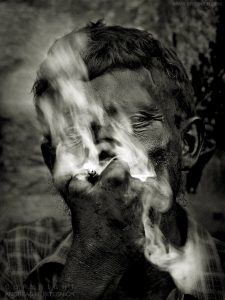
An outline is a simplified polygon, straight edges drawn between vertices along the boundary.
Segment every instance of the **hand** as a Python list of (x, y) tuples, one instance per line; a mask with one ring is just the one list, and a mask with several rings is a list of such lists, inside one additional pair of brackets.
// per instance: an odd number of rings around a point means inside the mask
[(94, 185), (86, 180), (72, 179), (69, 185), (69, 189), (68, 197), (65, 199), (71, 211), (73, 228), (74, 234), (74, 238), (78, 243), (82, 244), (84, 251), (101, 251), (101, 253), (110, 253), (114, 255), (120, 255), (127, 258), (132, 253), (137, 252), (140, 248), (140, 240), (144, 238), (142, 223), (142, 210), (141, 195), (143, 194), (144, 186), (138, 179), (133, 179), (130, 175), (128, 166), (124, 163), (117, 160), (113, 160), (102, 173), (97, 181)]
[[(113, 160), (102, 173), (95, 184), (93, 184), (86, 180), (80, 180), (76, 177), (71, 180), (68, 189), (68, 195), (65, 199), (71, 211), (74, 241), (61, 279), (61, 285), (58, 289), (64, 289), (68, 290), (79, 299), (99, 299), (99, 297), (106, 293), (110, 295), (115, 291), (120, 280), (128, 266), (134, 259), (143, 256), (143, 248), (145, 235), (143, 225), (143, 216), (149, 217), (148, 211), (151, 207), (150, 202), (158, 212), (163, 213), (169, 208), (167, 198), (168, 189), (162, 190), (164, 183), (162, 179), (150, 178), (143, 182), (130, 176), (129, 169), (126, 164), (117, 160)], [(143, 214), (143, 208), (147, 210)]]

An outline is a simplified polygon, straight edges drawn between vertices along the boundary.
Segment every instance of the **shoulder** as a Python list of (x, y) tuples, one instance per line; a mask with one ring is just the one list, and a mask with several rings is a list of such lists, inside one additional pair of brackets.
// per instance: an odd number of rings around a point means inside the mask
[(71, 227), (68, 222), (60, 221), (49, 217), (31, 223), (16, 227), (5, 233), (0, 242), (0, 268), (1, 274), (9, 274), (10, 277), (17, 281), (23, 280), (26, 276), (42, 259), (51, 254), (58, 245), (68, 234), (71, 231)]
[(196, 237), (195, 238), (201, 245), (209, 261), (208, 264), (208, 269), (212, 268), (211, 272), (212, 270), (213, 272), (213, 265), (218, 265), (221, 270), (222, 266), (222, 270), (225, 274), (225, 244), (224, 242), (213, 237), (205, 228), (189, 215), (189, 224), (191, 228), (191, 234)]
[(5, 248), (6, 253), (11, 254), (16, 251), (21, 253), (21, 255), (29, 254), (34, 248), (38, 250), (40, 257), (48, 255), (48, 251), (57, 246), (57, 245), (68, 233), (71, 229), (70, 224), (65, 220), (57, 220), (51, 217), (41, 219), (34, 222), (19, 226), (16, 227), (5, 233), (2, 237), (2, 241)]

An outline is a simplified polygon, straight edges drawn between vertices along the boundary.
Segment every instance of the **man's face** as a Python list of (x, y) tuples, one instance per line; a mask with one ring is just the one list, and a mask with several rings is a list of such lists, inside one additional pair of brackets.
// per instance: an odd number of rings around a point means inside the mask
[[(132, 126), (132, 134), (144, 149), (157, 175), (160, 176), (167, 171), (169, 175), (169, 180), (172, 188), (175, 194), (179, 191), (180, 173), (181, 145), (180, 134), (174, 122), (175, 108), (174, 99), (164, 99), (157, 83), (159, 79), (163, 82), (167, 80), (166, 75), (160, 74), (156, 71), (150, 75), (147, 71), (118, 70), (98, 77), (87, 84), (84, 83), (83, 86), (93, 98), (96, 104), (102, 107), (107, 116), (107, 122), (101, 125), (96, 121), (92, 120), (90, 127), (92, 131), (93, 140), (99, 152), (99, 160), (105, 160), (115, 155), (114, 150), (114, 145), (118, 142), (113, 135), (112, 123), (115, 121), (122, 124), (121, 116), (125, 116)], [(45, 141), (43, 147), (43, 154), (48, 165), (48, 159), (52, 159), (50, 168), (57, 187), (60, 190), (64, 189), (71, 175), (72, 170), (64, 167), (60, 168), (65, 162), (62, 155), (57, 150), (62, 141), (60, 137), (56, 138), (57, 130), (49, 125), (49, 116), (46, 112), (43, 103), (49, 100), (50, 94), (39, 103), (39, 119), (43, 126), (44, 130), (44, 135), (48, 137), (47, 146)], [(75, 149), (73, 155), (78, 156)], [(50, 105), (55, 105), (53, 100)], [(62, 168), (65, 171), (61, 173)], [(51, 153), (54, 158), (51, 157)]]

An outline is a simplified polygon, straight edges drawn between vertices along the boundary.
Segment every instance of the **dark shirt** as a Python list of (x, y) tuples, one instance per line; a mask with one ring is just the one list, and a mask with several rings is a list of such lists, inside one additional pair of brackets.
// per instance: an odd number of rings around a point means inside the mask
[[(72, 244), (72, 230), (70, 224), (65, 224), (52, 218), (45, 218), (34, 223), (27, 225), (16, 227), (5, 234), (0, 244), (0, 299), (44, 299), (51, 294), (64, 267)], [(189, 294), (199, 299), (209, 300), (218, 299), (225, 299), (225, 282), (223, 270), (225, 258), (225, 246), (222, 242), (214, 240), (211, 236), (194, 221), (189, 218), (189, 225), (187, 241), (184, 247), (175, 254), (179, 256), (179, 259), (171, 260), (170, 265), (170, 274), (175, 284), (167, 297), (161, 296), (160, 292), (163, 288), (164, 277), (160, 276), (152, 276), (158, 278), (154, 283), (147, 299), (164, 299), (171, 300), (186, 299), (183, 294)], [(157, 286), (157, 290), (153, 288)]]

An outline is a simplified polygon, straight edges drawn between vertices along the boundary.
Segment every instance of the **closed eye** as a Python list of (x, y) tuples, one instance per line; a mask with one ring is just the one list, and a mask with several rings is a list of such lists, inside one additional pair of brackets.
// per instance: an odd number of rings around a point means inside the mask
[(163, 116), (159, 113), (151, 113), (143, 112), (139, 112), (134, 115), (130, 117), (131, 122), (133, 129), (137, 131), (138, 129), (140, 130), (148, 126), (154, 121), (163, 121)]
[(132, 115), (131, 119), (133, 123), (138, 122), (143, 122), (147, 120), (149, 118), (145, 118), (147, 117), (141, 114), (138, 114), (133, 116)]

